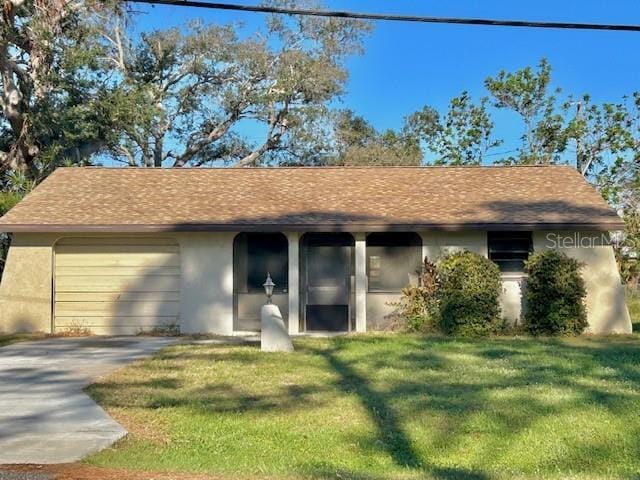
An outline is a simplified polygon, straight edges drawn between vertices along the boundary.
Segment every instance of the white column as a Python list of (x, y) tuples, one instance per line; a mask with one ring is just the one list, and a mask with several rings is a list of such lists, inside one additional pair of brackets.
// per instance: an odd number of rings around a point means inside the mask
[(366, 233), (355, 233), (355, 298), (356, 332), (366, 332), (366, 295), (367, 291), (366, 264)]
[(300, 234), (297, 232), (287, 232), (286, 234), (288, 241), (288, 330), (289, 334), (295, 334), (299, 333), (299, 310), (300, 306), (299, 289), (299, 242)]

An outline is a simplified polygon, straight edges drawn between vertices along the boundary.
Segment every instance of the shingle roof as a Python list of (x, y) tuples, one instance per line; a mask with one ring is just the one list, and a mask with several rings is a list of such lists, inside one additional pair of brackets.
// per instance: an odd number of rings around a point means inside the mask
[(60, 168), (0, 220), (0, 231), (50, 231), (73, 232), (110, 231), (281, 230), (336, 230), (369, 231), (413, 228), (436, 229), (497, 229), (590, 228), (615, 230), (621, 228), (622, 222), (601, 197), (573, 168), (566, 166), (498, 167), (386, 167), (155, 169), (118, 168)]

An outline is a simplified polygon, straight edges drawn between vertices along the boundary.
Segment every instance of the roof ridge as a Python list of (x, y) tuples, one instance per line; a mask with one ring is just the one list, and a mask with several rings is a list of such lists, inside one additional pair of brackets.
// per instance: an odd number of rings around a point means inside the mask
[(525, 165), (497, 165), (494, 164), (490, 165), (389, 165), (360, 165), (338, 166), (285, 166), (241, 167), (168, 167), (153, 167), (153, 168), (138, 166), (134, 167), (128, 166), (124, 167), (120, 166), (69, 166), (59, 167), (55, 170), (87, 170), (142, 171), (198, 171), (202, 170), (259, 171), (286, 170), (347, 170), (370, 169), (414, 169), (418, 170), (423, 169), (500, 169), (523, 168), (569, 168), (573, 169), (573, 166), (567, 164)]

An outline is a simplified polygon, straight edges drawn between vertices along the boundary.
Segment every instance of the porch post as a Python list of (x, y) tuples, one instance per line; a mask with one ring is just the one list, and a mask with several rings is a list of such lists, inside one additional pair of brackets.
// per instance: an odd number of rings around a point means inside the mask
[(295, 334), (299, 333), (299, 310), (300, 306), (299, 291), (299, 238), (300, 236), (298, 232), (287, 232), (286, 234), (288, 241), (288, 330), (289, 334)]
[(356, 332), (366, 332), (366, 293), (367, 289), (366, 282), (366, 232), (355, 233), (355, 306), (356, 328)]

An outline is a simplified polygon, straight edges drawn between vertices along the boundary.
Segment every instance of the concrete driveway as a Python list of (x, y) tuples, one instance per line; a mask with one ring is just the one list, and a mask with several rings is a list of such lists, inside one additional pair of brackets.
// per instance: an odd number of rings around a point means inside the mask
[(75, 461), (107, 447), (127, 434), (126, 430), (114, 420), (88, 396), (82, 392), (83, 388), (96, 378), (107, 374), (128, 363), (147, 356), (177, 340), (171, 338), (149, 337), (117, 337), (110, 338), (88, 337), (84, 338), (58, 338), (39, 341), (19, 343), (0, 348), (0, 464), (17, 463), (63, 463)]

